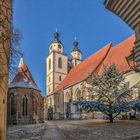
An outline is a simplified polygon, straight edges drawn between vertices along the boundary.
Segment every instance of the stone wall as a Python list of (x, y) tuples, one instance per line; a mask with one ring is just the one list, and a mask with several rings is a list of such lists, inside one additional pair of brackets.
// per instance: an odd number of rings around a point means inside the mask
[[(13, 89), (9, 89), (8, 94), (8, 100), (7, 105), (8, 103), (7, 111), (8, 121), (8, 125), (13, 124), (27, 124), (43, 122), (44, 118), (44, 111), (43, 104), (44, 106), (43, 100), (43, 96), (42, 98), (38, 90), (29, 89), (15, 88)], [(26, 96), (28, 100), (28, 107), (27, 116), (23, 116), (22, 109), (23, 111), (23, 96)], [(14, 115), (11, 115), (12, 105), (11, 96), (13, 96), (14, 94), (14, 99), (15, 111)]]
[(8, 79), (8, 69), (9, 57), (10, 39), (10, 26), (11, 14), (12, 0), (0, 0), (0, 140), (6, 140), (6, 128), (7, 110), (7, 101)]

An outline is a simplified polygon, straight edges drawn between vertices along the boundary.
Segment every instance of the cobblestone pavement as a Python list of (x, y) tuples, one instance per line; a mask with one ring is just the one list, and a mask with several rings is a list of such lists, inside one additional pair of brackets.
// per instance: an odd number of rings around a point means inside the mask
[(45, 124), (34, 124), (32, 125), (24, 125), (12, 126), (8, 127), (7, 140), (41, 140), (42, 138), (43, 133), (44, 133), (45, 128)]
[(15, 129), (9, 128), (8, 139), (9, 140), (140, 140), (140, 121), (118, 121), (112, 124), (105, 122), (107, 121), (93, 120), (84, 120), (80, 121), (48, 121), (43, 124), (25, 126), (14, 128)]

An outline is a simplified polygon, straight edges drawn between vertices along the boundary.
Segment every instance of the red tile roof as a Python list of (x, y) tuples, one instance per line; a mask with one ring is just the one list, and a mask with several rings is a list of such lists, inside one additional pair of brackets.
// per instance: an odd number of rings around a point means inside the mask
[(130, 68), (126, 59), (126, 57), (127, 57), (131, 54), (132, 48), (133, 50), (135, 40), (135, 36), (134, 35), (130, 37), (124, 41), (117, 45), (111, 48), (111, 49), (106, 58), (102, 63), (101, 67), (99, 69), (99, 73), (98, 71), (99, 76), (101, 74), (103, 70), (103, 66), (108, 64), (111, 63), (115, 63), (117, 67), (118, 70), (121, 71), (125, 72), (126, 71), (130, 70)]
[(71, 70), (67, 76), (54, 91), (55, 92), (59, 91), (61, 89), (68, 87), (77, 83), (85, 79), (85, 77), (86, 79), (89, 73), (90, 73), (97, 68), (106, 56), (110, 49), (112, 44), (110, 42), (109, 44), (105, 46), (105, 47), (98, 51), (96, 53), (89, 57), (81, 63), (75, 67), (71, 69)]
[(112, 44), (110, 43), (95, 53), (91, 56), (89, 57), (77, 66), (76, 67), (71, 69), (71, 70), (64, 80), (58, 85), (52, 94), (57, 92), (63, 89), (65, 89), (69, 87), (82, 81), (87, 78), (88, 74), (94, 71), (98, 73), (99, 74), (101, 74), (103, 69), (103, 65), (106, 65), (110, 63), (115, 63), (120, 71), (127, 71), (129, 68), (129, 66), (127, 62), (126, 57), (130, 55), (131, 51), (134, 46), (135, 36), (133, 35), (121, 43), (113, 47), (112, 48)]

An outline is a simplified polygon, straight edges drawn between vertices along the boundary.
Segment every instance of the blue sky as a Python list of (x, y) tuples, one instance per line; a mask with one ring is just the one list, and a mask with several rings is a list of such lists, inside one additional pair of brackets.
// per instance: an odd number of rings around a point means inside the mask
[(22, 33), (23, 37), (21, 44), (21, 49), (24, 54), (24, 59), (30, 70), (37, 84), (41, 90), (43, 95), (46, 95), (45, 90), (46, 80), (45, 82), (46, 67), (45, 63), (46, 57), (49, 51), (49, 46), (53, 38), (53, 33), (57, 27), (60, 34), (61, 41), (63, 42), (64, 46), (65, 53), (69, 55), (73, 45), (74, 38), (77, 37), (81, 51), (83, 52), (83, 57), (84, 59), (91, 55), (111, 41), (114, 45), (122, 41), (128, 37), (133, 34), (133, 31), (120, 19), (115, 15), (110, 12), (111, 11), (106, 10), (103, 4), (103, 0), (37, 0), (39, 1), (33, 0), (14, 0), (14, 23), (15, 27), (19, 28)]

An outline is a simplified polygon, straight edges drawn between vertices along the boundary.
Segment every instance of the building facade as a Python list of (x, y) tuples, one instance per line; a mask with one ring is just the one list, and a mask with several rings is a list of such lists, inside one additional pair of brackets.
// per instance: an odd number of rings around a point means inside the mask
[(56, 31), (54, 34), (54, 39), (51, 44), (50, 47), (49, 54), (46, 60), (46, 67), (47, 65), (46, 70), (47, 70), (46, 73), (46, 82), (47, 80), (46, 84), (47, 90), (48, 95), (53, 92), (53, 91), (58, 85), (59, 84), (62, 82), (68, 73), (68, 58), (64, 53), (64, 47), (59, 38), (59, 35)]
[[(139, 86), (135, 86), (140, 82), (140, 73), (136, 72), (131, 66), (129, 61), (127, 58), (131, 53), (135, 45), (135, 36), (133, 35), (116, 46), (111, 45), (113, 44), (111, 43), (108, 44), (88, 58), (79, 64), (74, 67), (72, 67), (65, 78), (51, 93), (46, 96), (45, 103), (45, 119), (88, 119), (97, 118), (101, 118), (105, 117), (101, 113), (97, 112), (96, 113), (92, 112), (85, 112), (81, 109), (79, 105), (75, 105), (72, 103), (76, 100), (81, 99), (86, 100), (88, 101), (93, 99), (88, 91), (88, 86), (90, 86), (87, 81), (87, 76), (88, 78), (89, 73), (100, 74), (102, 73), (104, 65), (108, 65), (108, 64), (112, 63), (116, 64), (118, 70), (124, 72), (125, 80), (127, 84), (128, 82), (129, 88), (133, 88), (132, 96), (133, 94), (134, 100), (139, 98), (140, 90), (139, 91)], [(51, 116), (50, 118), (48, 117)]]
[(135, 70), (139, 72), (140, 70), (140, 0), (105, 0), (104, 5), (105, 3), (106, 8), (121, 18), (129, 27), (135, 31), (136, 40), (135, 41), (135, 46), (131, 54), (131, 58), (133, 55), (136, 62), (136, 65)]
[[(60, 107), (63, 106), (63, 94), (57, 95), (52, 95), (53, 92), (58, 85), (62, 83), (62, 82), (67, 76), (70, 70), (74, 67), (75, 67), (82, 62), (82, 53), (80, 50), (78, 44), (79, 46), (78, 40), (77, 42), (76, 38), (73, 44), (73, 48), (71, 52), (71, 58), (69, 59), (67, 55), (65, 55), (64, 51), (64, 47), (61, 41), (60, 40), (59, 34), (60, 33), (56, 32), (54, 34), (54, 39), (51, 44), (49, 50), (50, 48), (49, 53), (46, 59), (46, 93), (47, 97), (45, 99), (45, 104), (44, 102), (45, 108), (45, 113), (44, 113), (46, 118), (49, 118), (48, 116), (52, 116), (52, 115), (48, 115), (53, 113), (53, 117), (54, 115), (56, 119), (57, 118), (63, 118), (63, 115), (60, 113), (58, 112), (63, 112), (63, 108)], [(50, 95), (52, 96), (49, 96)]]
[(125, 77), (125, 81), (128, 85), (132, 92), (133, 100), (139, 99), (140, 95), (139, 82), (140, 84), (140, 0), (105, 0), (104, 5), (105, 3), (105, 7), (117, 15), (135, 31), (135, 35), (132, 36), (115, 46), (110, 43), (94, 54), (82, 62), (82, 54), (78, 47), (77, 49), (78, 44), (75, 40), (74, 44), (74, 48), (71, 53), (72, 59), (69, 63), (71, 67), (68, 66), (69, 71), (64, 80), (55, 88), (48, 94), (48, 91), (45, 101), (45, 119), (48, 119), (50, 115), (52, 119), (65, 119), (63, 118), (69, 119), (96, 118), (103, 117), (103, 115), (97, 113), (93, 113), (83, 112), (79, 106), (73, 104), (72, 102), (78, 99), (91, 100), (90, 93), (86, 91), (86, 87), (90, 86), (87, 82), (88, 73), (101, 74), (103, 70), (103, 66), (111, 63), (115, 63), (119, 71), (123, 72)]
[(41, 92), (37, 85), (36, 84), (27, 66), (24, 62), (22, 58), (21, 59), (18, 67), (18, 71), (12, 82), (10, 83), (8, 93), (8, 102), (7, 113), (8, 119), (7, 117), (8, 123), (8, 125), (15, 124), (27, 124), (38, 123), (43, 122), (44, 118), (44, 111), (43, 107), (44, 103), (44, 100), (40, 93)]
[(7, 100), (8, 82), (8, 75), (9, 59), (10, 41), (10, 32), (11, 22), (12, 0), (0, 0), (0, 138), (1, 140), (5, 140), (6, 138), (6, 126), (7, 114)]

